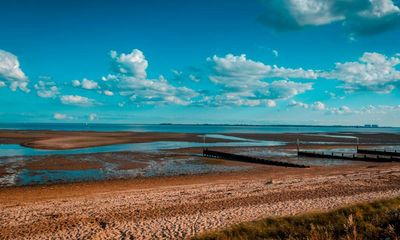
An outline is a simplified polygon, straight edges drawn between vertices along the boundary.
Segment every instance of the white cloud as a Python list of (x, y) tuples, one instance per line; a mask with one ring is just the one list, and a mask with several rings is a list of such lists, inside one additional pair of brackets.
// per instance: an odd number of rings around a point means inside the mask
[(118, 106), (122, 108), (123, 107), (124, 107), (126, 103), (124, 102), (120, 102), (119, 101)]
[(182, 71), (174, 69), (170, 70), (172, 71), (174, 78), (173, 78), (176, 82), (181, 83), (184, 81), (182, 80), (189, 79), (189, 80), (194, 82), (198, 82), (200, 81), (200, 77), (193, 73), (189, 73), (187, 74)]
[(6, 86), (5, 82), (1, 81), (0, 82), (0, 88), (5, 87)]
[(293, 100), (289, 102), (288, 106), (291, 107), (297, 107), (306, 109), (310, 109), (318, 111), (322, 111), (326, 109), (326, 108), (325, 104), (319, 101), (313, 102), (315, 103), (309, 104), (305, 103)]
[(118, 76), (113, 74), (109, 74), (106, 76), (101, 77), (101, 80), (105, 82), (119, 81), (118, 80)]
[(44, 98), (54, 98), (59, 94), (59, 90), (57, 86), (56, 86), (54, 82), (46, 82), (41, 80), (36, 84), (34, 86), (35, 90), (36, 88), (37, 94), (38, 96)]
[(228, 89), (239, 89), (243, 92), (249, 90), (253, 91), (253, 90), (266, 87), (268, 84), (262, 81), (261, 80), (267, 76), (271, 72), (272, 68), (271, 66), (263, 64), (262, 62), (257, 62), (246, 58), (246, 55), (235, 56), (231, 54), (229, 54), (224, 57), (219, 57), (215, 55), (211, 58), (208, 58), (207, 61), (213, 63), (213, 69), (215, 74), (209, 77), (212, 82), (221, 86)]
[(265, 8), (265, 12), (259, 18), (260, 22), (268, 26), (278, 30), (289, 30), (298, 29), (309, 26), (318, 26), (325, 25), (337, 22), (342, 22), (342, 24), (350, 33), (360, 35), (368, 35), (378, 33), (397, 26), (400, 21), (400, 9), (396, 6), (392, 0), (336, 0), (263, 0), (261, 1)]
[(239, 56), (236, 56), (232, 54), (228, 54), (224, 57), (219, 57), (215, 55), (211, 58), (208, 58), (207, 61), (213, 64), (214, 75), (210, 75), (210, 80), (214, 83), (224, 86), (225, 88), (236, 89), (252, 89), (266, 86), (267, 84), (262, 80), (266, 78), (295, 78), (316, 79), (318, 76), (317, 72), (312, 70), (303, 70), (302, 68), (294, 69), (268, 65), (249, 59), (243, 54)]
[(178, 78), (179, 78), (183, 75), (183, 71), (178, 70), (174, 69), (171, 70), (174, 75)]
[(346, 106), (336, 107), (330, 108), (326, 108), (326, 112), (329, 114), (341, 115), (345, 115), (356, 114), (361, 116), (362, 115), (372, 115), (375, 117), (377, 114), (381, 117), (386, 114), (396, 114), (400, 113), (400, 105), (369, 105), (356, 109), (351, 109), (350, 107)]
[(81, 87), (81, 88), (89, 90), (98, 89), (99, 87), (98, 83), (96, 81), (90, 80), (86, 78), (85, 78), (81, 81), (77, 80), (73, 80), (72, 83), (73, 86), (76, 87)]
[(115, 62), (116, 70), (118, 73), (127, 74), (137, 78), (145, 79), (147, 76), (146, 70), (148, 66), (148, 62), (145, 58), (143, 52), (137, 49), (133, 49), (131, 53), (127, 54), (123, 53), (119, 54), (115, 51), (111, 51), (111, 56), (112, 58)]
[(293, 100), (287, 105), (290, 107), (296, 107), (308, 109), (309, 107), (309, 105), (305, 103), (296, 101), (294, 100)]
[(148, 66), (148, 63), (144, 55), (140, 50), (135, 49), (129, 54), (119, 54), (114, 51), (111, 52), (111, 56), (117, 67), (118, 74), (110, 74), (107, 76), (102, 78), (103, 81), (110, 82), (110, 84), (115, 84), (114, 89), (117, 89), (120, 95), (128, 97), (133, 102), (138, 105), (162, 105), (167, 104), (188, 105), (192, 103), (192, 99), (198, 96), (198, 93), (193, 90), (186, 87), (178, 87), (171, 84), (162, 76), (157, 79), (148, 79), (146, 70)]
[(278, 80), (280, 81), (275, 81), (270, 84), (266, 83), (264, 87), (256, 90), (248, 91), (234, 91), (230, 90), (224, 91), (219, 94), (215, 96), (210, 96), (204, 97), (197, 105), (206, 105), (219, 107), (224, 106), (248, 106), (252, 107), (257, 106), (261, 106), (276, 107), (276, 100), (288, 99), (293, 97), (306, 91), (312, 89), (312, 83), (298, 83), (285, 80)]
[(352, 109), (347, 106), (342, 106), (338, 108), (334, 108), (328, 109), (328, 112), (332, 114), (339, 115), (349, 114), (353, 113), (357, 113), (357, 112), (352, 110)]
[(104, 90), (103, 93), (104, 95), (109, 96), (113, 96), (114, 94), (112, 91), (108, 90)]
[(188, 105), (191, 103), (191, 99), (199, 95), (193, 90), (186, 87), (176, 87), (172, 85), (165, 79), (161, 75), (159, 79), (142, 79), (133, 77), (125, 76), (120, 76), (119, 84), (117, 85), (121, 95), (129, 97), (131, 101), (135, 102), (136, 104), (155, 105), (169, 104)]
[(275, 107), (276, 105), (276, 101), (272, 100), (268, 99), (270, 100), (266, 100), (266, 105), (269, 107)]
[(400, 72), (395, 67), (400, 64), (400, 58), (396, 57), (388, 57), (382, 54), (366, 52), (357, 62), (336, 63), (335, 69), (331, 72), (321, 73), (321, 76), (327, 78), (340, 80), (345, 83), (344, 89), (347, 91), (368, 90), (384, 93), (389, 93), (396, 87), (393, 85), (400, 81)]
[(75, 87), (80, 87), (81, 84), (79, 80), (72, 80), (72, 86)]
[(400, 10), (396, 5), (395, 6), (392, 0), (370, 0), (371, 5), (370, 9), (367, 9), (360, 12), (357, 14), (363, 17), (370, 18), (378, 18), (383, 17), (387, 15), (394, 14), (399, 14)]
[(272, 54), (276, 57), (280, 56), (279, 55), (279, 52), (277, 50), (273, 49), (272, 52)]
[(62, 95), (60, 99), (63, 104), (68, 105), (85, 106), (91, 106), (95, 104), (96, 103), (93, 99), (89, 99), (89, 98), (77, 95)]
[(191, 81), (196, 82), (200, 82), (200, 78), (192, 74), (188, 74), (190, 75), (188, 76)]
[(0, 80), (3, 84), (0, 85), (8, 85), (11, 90), (15, 91), (19, 89), (25, 92), (29, 92), (28, 86), (29, 80), (21, 69), (20, 64), (17, 57), (11, 53), (0, 49)]
[(70, 119), (70, 117), (65, 114), (59, 113), (55, 113), (53, 116), (53, 118), (57, 120), (61, 120)]
[(289, 78), (294, 78), (313, 79), (317, 79), (319, 76), (319, 71), (317, 70), (305, 70), (301, 68), (294, 69), (275, 66), (274, 64), (273, 69), (271, 75), (267, 76), (270, 77)]
[(200, 106), (223, 107), (239, 106), (238, 107), (244, 106), (251, 107), (260, 106), (275, 107), (277, 103), (273, 100), (269, 99), (260, 99), (252, 98), (254, 99), (244, 97), (239, 94), (240, 95), (233, 93), (224, 93), (226, 94), (222, 94), (214, 96), (203, 96), (203, 98), (195, 103), (193, 104)]
[(358, 112), (365, 114), (384, 115), (382, 114), (394, 113), (398, 114), (400, 111), (400, 105), (367, 105), (369, 106), (362, 107), (360, 111)]
[(302, 83), (285, 80), (278, 80), (280, 81), (276, 81), (272, 82), (268, 89), (268, 96), (273, 99), (286, 99), (291, 98), (297, 95), (305, 92), (309, 90), (312, 90), (312, 83)]
[(90, 115), (89, 113), (88, 119), (89, 121), (93, 121), (97, 119), (97, 114), (93, 113), (91, 113)]
[(313, 109), (318, 111), (322, 111), (326, 109), (326, 105), (323, 103), (319, 101), (317, 101), (313, 103), (312, 106)]
[(99, 88), (98, 84), (97, 82), (84, 78), (86, 79), (83, 79), (81, 84), (82, 86), (82, 88), (90, 90), (91, 89), (95, 89)]
[(312, 89), (312, 83), (303, 83), (286, 80), (277, 80), (270, 83), (265, 80), (278, 77), (289, 78), (306, 78), (313, 79), (317, 78), (317, 73), (311, 70), (306, 71), (302, 69), (293, 69), (267, 65), (261, 62), (254, 61), (248, 58), (243, 54), (239, 56), (229, 54), (224, 57), (213, 56), (212, 58), (208, 58), (207, 61), (212, 64), (213, 73), (209, 78), (211, 82), (221, 87), (221, 92), (214, 99), (213, 105), (222, 105), (253, 106), (265, 105), (270, 106), (270, 104), (266, 104), (268, 100), (271, 101), (281, 99), (287, 99)]

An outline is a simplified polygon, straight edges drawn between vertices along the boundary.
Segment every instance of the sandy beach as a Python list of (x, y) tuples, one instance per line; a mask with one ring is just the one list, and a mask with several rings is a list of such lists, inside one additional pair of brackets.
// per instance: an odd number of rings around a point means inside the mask
[(383, 164), (378, 165), (362, 165), (347, 167), (316, 168), (305, 170), (283, 169), (271, 166), (255, 172), (217, 174), (118, 181), (66, 184), (47, 186), (9, 188), (0, 190), (1, 226), (0, 235), (2, 239), (50, 239), (55, 238), (90, 239), (185, 239), (197, 233), (222, 227), (241, 222), (253, 220), (267, 216), (290, 215), (308, 211), (326, 210), (352, 203), (396, 196), (400, 196), (400, 166), (396, 164)]
[[(38, 185), (17, 186), (11, 185), (0, 189), (0, 239), (187, 239), (199, 233), (269, 216), (292, 215), (312, 211), (323, 211), (354, 203), (400, 196), (400, 163), (342, 162), (332, 164), (328, 161), (321, 164), (312, 165), (312, 159), (304, 160), (311, 164), (311, 168), (303, 169), (279, 167), (205, 158), (199, 156), (202, 148), (183, 148), (151, 153), (130, 152), (71, 155), (38, 156), (11, 161), (12, 157), (2, 157), (3, 169), (1, 175), (8, 174), (6, 170), (13, 167), (17, 171), (30, 171), (32, 175), (42, 171), (87, 171), (96, 170), (103, 171), (111, 166), (116, 167), (118, 173), (163, 165), (169, 161), (176, 161), (179, 165), (172, 165), (175, 170), (166, 174), (135, 175), (135, 177), (115, 177), (86, 181), (57, 183), (49, 181)], [(109, 140), (113, 143), (172, 139), (182, 141), (196, 141), (198, 137), (194, 134), (119, 133), (92, 133), (81, 136), (77, 132), (70, 135), (86, 140), (70, 143), (71, 138), (67, 133), (59, 132), (2, 131), (0, 134), (2, 143), (17, 143), (32, 147), (47, 148), (54, 142), (53, 148), (66, 149), (64, 148), (104, 145)], [(328, 137), (317, 134), (229, 134), (236, 137), (286, 142), (285, 145), (265, 147), (219, 147), (214, 149), (228, 152), (265, 157), (279, 161), (302, 161), (295, 157), (296, 144), (293, 139), (301, 137), (303, 149), (333, 149), (354, 148), (354, 140), (337, 135)], [(400, 139), (397, 134), (358, 134), (364, 147), (394, 145)], [(180, 172), (179, 168), (184, 168), (189, 164), (196, 166), (213, 166), (204, 171)], [(87, 144), (86, 139), (95, 139)], [(131, 136), (124, 139), (124, 135)]]

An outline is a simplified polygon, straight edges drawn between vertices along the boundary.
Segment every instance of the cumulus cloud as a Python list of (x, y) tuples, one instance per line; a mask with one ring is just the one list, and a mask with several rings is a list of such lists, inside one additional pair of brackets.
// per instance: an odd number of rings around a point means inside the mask
[(86, 78), (85, 78), (81, 81), (77, 80), (73, 80), (72, 82), (72, 86), (77, 87), (81, 87), (81, 88), (89, 90), (98, 89), (99, 87), (98, 83), (96, 81), (90, 80)]
[(122, 96), (128, 96), (130, 100), (140, 105), (158, 105), (167, 104), (188, 105), (191, 103), (191, 99), (199, 95), (193, 90), (186, 87), (176, 87), (170, 84), (165, 78), (161, 76), (157, 79), (142, 79), (134, 77), (128, 76), (119, 76), (119, 81), (117, 86)]
[(148, 79), (146, 70), (148, 66), (148, 62), (145, 58), (144, 54), (138, 49), (134, 49), (130, 54), (119, 54), (114, 51), (111, 52), (111, 56), (114, 61), (114, 65), (116, 66), (116, 74), (110, 74), (101, 80), (112, 83), (121, 96), (126, 96), (133, 102), (138, 105), (162, 105), (166, 104), (187, 105), (192, 104), (192, 99), (198, 96), (197, 92), (189, 88), (181, 86), (175, 86), (171, 84), (162, 76), (160, 76), (156, 79)]
[[(400, 74), (396, 68), (400, 63), (399, 56), (390, 57), (377, 53), (365, 53), (355, 62), (336, 63), (335, 68), (327, 71), (317, 70), (305, 70), (301, 68), (289, 68), (270, 65), (247, 58), (245, 54), (239, 55), (228, 54), (222, 58), (216, 55), (207, 59), (208, 64), (209, 80), (214, 85), (212, 89), (201, 89), (196, 91), (177, 83), (172, 84), (161, 75), (157, 78), (149, 78), (147, 73), (148, 61), (140, 50), (135, 49), (128, 54), (112, 51), (111, 55), (115, 72), (101, 78), (104, 89), (99, 87), (99, 83), (85, 78), (81, 81), (77, 80), (72, 81), (73, 86), (88, 89), (97, 89), (98, 93), (110, 96), (117, 94), (128, 99), (137, 105), (161, 105), (172, 104), (176, 105), (217, 106), (262, 106), (275, 107), (278, 100), (288, 100), (313, 89), (314, 81), (305, 81), (303, 80), (328, 79), (340, 80), (344, 83), (341, 87), (348, 92), (354, 91), (365, 90), (387, 93), (393, 90), (400, 79)], [(343, 114), (351, 112), (345, 106), (341, 108), (327, 108), (323, 102), (306, 103), (289, 102), (289, 106), (308, 108), (318, 111), (326, 110), (335, 114)], [(71, 104), (85, 106), (95, 103), (92, 99), (75, 95), (66, 95), (61, 97), (61, 101), (65, 104)], [(193, 81), (198, 81), (196, 75), (176, 70), (172, 70), (175, 76), (188, 78)]]
[(318, 76), (317, 71), (311, 70), (303, 70), (302, 68), (294, 69), (268, 65), (261, 62), (248, 59), (245, 54), (237, 56), (228, 53), (225, 57), (219, 57), (215, 55), (211, 58), (206, 59), (213, 65), (214, 75), (210, 76), (210, 80), (215, 83), (225, 86), (225, 87), (234, 89), (239, 88), (247, 88), (251, 89), (257, 87), (265, 87), (266, 83), (262, 80), (266, 78), (295, 78), (316, 79)]
[(322, 111), (326, 109), (326, 105), (323, 103), (319, 101), (317, 101), (312, 104), (312, 108), (313, 110)]
[(293, 100), (289, 102), (288, 106), (291, 107), (295, 107), (307, 109), (311, 109), (317, 111), (324, 111), (326, 109), (326, 105), (323, 103), (319, 101), (313, 102), (315, 103), (309, 104), (305, 103)]
[(285, 80), (278, 80), (280, 81), (276, 81), (272, 82), (268, 88), (268, 97), (272, 98), (273, 99), (288, 99), (305, 92), (308, 90), (312, 90), (312, 83), (302, 83)]
[(221, 87), (221, 93), (213, 99), (216, 105), (235, 105), (248, 106), (271, 105), (270, 102), (280, 99), (287, 99), (312, 89), (312, 83), (303, 83), (286, 80), (277, 80), (270, 82), (265, 81), (280, 77), (285, 78), (302, 78), (313, 79), (317, 78), (317, 73), (311, 70), (293, 69), (267, 65), (263, 63), (249, 59), (244, 54), (237, 56), (229, 54), (224, 57), (213, 56), (207, 59), (211, 64), (213, 72), (209, 78), (211, 82)]
[(60, 113), (54, 113), (53, 118), (56, 120), (61, 120), (70, 119), (72, 118), (68, 116), (68, 115)]
[(85, 97), (77, 95), (62, 95), (60, 99), (63, 104), (67, 105), (86, 106), (91, 106), (95, 104), (96, 103), (95, 100)]
[(304, 102), (300, 102), (293, 100), (289, 102), (288, 106), (291, 107), (297, 107), (307, 109), (309, 108), (309, 104), (303, 103)]
[(267, 101), (266, 99), (266, 105), (269, 107), (275, 107), (277, 105), (276, 102), (276, 101), (268, 99)]
[(254, 61), (246, 58), (246, 55), (243, 54), (239, 56), (236, 56), (232, 54), (229, 54), (224, 57), (219, 57), (215, 55), (211, 58), (208, 58), (207, 61), (213, 64), (214, 75), (212, 75), (208, 78), (214, 83), (220, 85), (225, 88), (232, 89), (239, 89), (243, 92), (247, 90), (253, 91), (254, 89), (266, 87), (268, 84), (262, 81), (271, 71), (272, 67), (261, 62)]
[(352, 34), (361, 35), (366, 35), (375, 34), (398, 26), (400, 22), (400, 8), (391, 0), (301, 0), (260, 0), (265, 9), (264, 13), (259, 17), (259, 21), (265, 25), (280, 31), (300, 29), (309, 26), (319, 26), (339, 22)]
[(17, 57), (11, 53), (0, 49), (0, 82), (1, 80), (0, 86), (4, 86), (8, 85), (13, 92), (19, 89), (25, 92), (29, 92), (30, 91), (28, 87), (29, 80), (28, 79), (20, 67), (20, 64)]
[(114, 94), (112, 91), (108, 90), (104, 90), (103, 93), (104, 95), (109, 96), (113, 96)]
[(40, 80), (37, 84), (34, 85), (35, 90), (36, 88), (37, 94), (38, 96), (44, 98), (54, 98), (59, 94), (59, 90), (55, 83), (50, 81), (44, 81)]
[(400, 80), (400, 72), (395, 67), (400, 64), (400, 58), (396, 56), (394, 57), (388, 57), (379, 53), (365, 52), (358, 62), (354, 62), (336, 63), (335, 69), (332, 71), (320, 74), (323, 78), (342, 80), (345, 84), (344, 89), (349, 92), (360, 90), (368, 90), (383, 93), (388, 93), (392, 91)]
[(127, 54), (123, 53), (119, 54), (115, 51), (111, 51), (110, 55), (114, 61), (115, 66), (116, 70), (119, 73), (126, 74), (139, 78), (145, 79), (147, 76), (146, 70), (148, 66), (148, 62), (145, 58), (143, 52), (137, 49), (133, 49), (131, 53)]

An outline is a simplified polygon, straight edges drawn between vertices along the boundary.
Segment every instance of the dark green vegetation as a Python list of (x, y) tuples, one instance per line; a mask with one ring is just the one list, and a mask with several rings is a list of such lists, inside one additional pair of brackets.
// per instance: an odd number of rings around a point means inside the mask
[(395, 199), (383, 200), (351, 206), (323, 213), (310, 213), (289, 217), (282, 217), (270, 218), (236, 225), (224, 230), (206, 233), (193, 238), (199, 240), (212, 239), (218, 239), (222, 240), (227, 239), (299, 239), (320, 240), (339, 239), (348, 240), (371, 239), (387, 239), (394, 240), (400, 239), (400, 198), (393, 198)]

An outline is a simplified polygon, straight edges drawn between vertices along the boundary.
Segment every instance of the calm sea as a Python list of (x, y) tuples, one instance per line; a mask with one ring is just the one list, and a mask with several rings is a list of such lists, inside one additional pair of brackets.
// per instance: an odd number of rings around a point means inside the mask
[(165, 132), (188, 133), (319, 133), (323, 132), (327, 133), (348, 132), (377, 133), (400, 133), (400, 127), (379, 127), (375, 128), (348, 126), (305, 126), (283, 125), (200, 125), (178, 124), (87, 124), (65, 123), (0, 123), (0, 129), (27, 130), (52, 130), (75, 131), (124, 131), (147, 132)]

